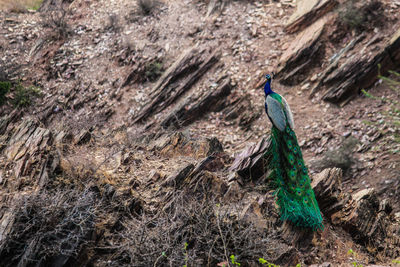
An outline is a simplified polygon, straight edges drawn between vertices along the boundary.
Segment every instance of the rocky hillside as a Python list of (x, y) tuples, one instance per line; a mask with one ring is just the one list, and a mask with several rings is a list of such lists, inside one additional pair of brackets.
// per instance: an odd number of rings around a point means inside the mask
[[(16, 2), (0, 0), (0, 29), (0, 266), (236, 266), (300, 266), (394, 266), (400, 262), (400, 138), (399, 122), (400, 2), (391, 0), (305, 0), (259, 1), (53, 0)], [(313, 180), (312, 184), (324, 218), (324, 230), (314, 232), (280, 221), (272, 193), (266, 186), (263, 153), (268, 145), (270, 124), (264, 112), (263, 82), (265, 74), (274, 72), (273, 88), (288, 100), (294, 115), (297, 136)]]

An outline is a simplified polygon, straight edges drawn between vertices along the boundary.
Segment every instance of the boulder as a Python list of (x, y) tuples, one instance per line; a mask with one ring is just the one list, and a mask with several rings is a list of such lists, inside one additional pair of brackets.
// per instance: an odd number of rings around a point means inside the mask
[(278, 76), (280, 82), (284, 84), (293, 85), (297, 84), (304, 80), (312, 69), (312, 67), (319, 63), (322, 51), (324, 46), (320, 39), (326, 24), (332, 17), (328, 16), (320, 19), (300, 33), (292, 40), (287, 50), (282, 55), (280, 59), (277, 76)]
[(315, 22), (319, 18), (320, 18), (325, 14), (332, 10), (338, 3), (336, 0), (297, 0), (296, 6), (297, 8), (295, 12), (291, 16), (286, 24), (285, 29), (288, 33), (293, 33), (303, 29)]

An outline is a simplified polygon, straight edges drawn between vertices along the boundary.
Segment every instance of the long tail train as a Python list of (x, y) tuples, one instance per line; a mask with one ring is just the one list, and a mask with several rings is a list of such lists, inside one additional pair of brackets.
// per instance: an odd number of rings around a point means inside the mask
[(286, 125), (285, 130), (281, 131), (274, 126), (271, 128), (271, 142), (266, 156), (270, 159), (267, 167), (271, 170), (269, 177), (275, 192), (279, 209), (281, 220), (288, 220), (301, 227), (309, 227), (314, 230), (323, 229), (322, 218), (313, 190), (311, 186), (307, 168), (304, 163), (301, 151), (296, 138), (295, 132), (291, 129), (289, 125)]

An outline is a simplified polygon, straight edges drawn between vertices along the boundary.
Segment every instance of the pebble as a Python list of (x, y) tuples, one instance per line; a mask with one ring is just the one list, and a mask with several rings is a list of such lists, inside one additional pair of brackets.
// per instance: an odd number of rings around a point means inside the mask
[(301, 88), (301, 90), (308, 90), (310, 87), (310, 83), (305, 83)]

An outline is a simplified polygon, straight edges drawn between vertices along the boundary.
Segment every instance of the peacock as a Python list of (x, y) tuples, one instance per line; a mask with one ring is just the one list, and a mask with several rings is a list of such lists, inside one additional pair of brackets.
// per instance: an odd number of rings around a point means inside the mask
[(267, 167), (270, 171), (268, 177), (271, 186), (275, 191), (276, 202), (279, 208), (280, 218), (282, 221), (288, 220), (301, 227), (309, 227), (314, 230), (323, 229), (322, 218), (318, 204), (311, 186), (307, 168), (304, 162), (294, 129), (293, 115), (287, 102), (284, 97), (272, 91), (271, 86), (271, 77), (268, 73), (266, 76), (267, 81), (264, 87), (265, 97), (265, 110), (272, 124), (271, 133), (270, 144), (266, 152), (267, 163)]

